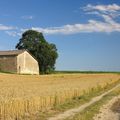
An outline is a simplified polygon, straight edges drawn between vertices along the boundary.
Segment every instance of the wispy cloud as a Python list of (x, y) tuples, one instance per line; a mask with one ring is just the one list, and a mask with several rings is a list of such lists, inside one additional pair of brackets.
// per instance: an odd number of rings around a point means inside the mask
[(20, 17), (25, 20), (31, 20), (35, 17), (31, 15), (29, 15), (31, 16), (28, 15)]
[(120, 6), (116, 4), (108, 5), (98, 5), (94, 6), (90, 4), (86, 5), (88, 6), (83, 7), (83, 10), (86, 11), (86, 14), (94, 14), (98, 15), (105, 14), (113, 18), (120, 16)]
[(4, 32), (10, 36), (14, 37), (19, 36), (23, 35), (22, 34), (21, 32), (13, 31), (6, 31)]
[(4, 24), (0, 24), (0, 31), (11, 30), (18, 29), (16, 27), (3, 25)]
[[(19, 34), (14, 35), (16, 34), (14, 33), (18, 33), (15, 31), (19, 29), (18, 28), (13, 26), (9, 26), (1, 24), (0, 25), (0, 31), (3, 31), (7, 34), (11, 36), (15, 36), (14, 37), (17, 35)], [(13, 31), (14, 31), (14, 32), (13, 33)]]
[(90, 4), (89, 4), (81, 9), (86, 12), (84, 13), (90, 14), (94, 14), (103, 18), (103, 21), (98, 21), (94, 19), (92, 19), (88, 20), (88, 23), (84, 24), (76, 24), (70, 25), (70, 24), (59, 27), (42, 28), (38, 27), (32, 27), (33, 30), (38, 30), (36, 31), (42, 32), (46, 34), (72, 34), (84, 32), (108, 32), (106, 33), (113, 32), (120, 32), (120, 23), (115, 22), (114, 18), (118, 17), (120, 13), (119, 14), (120, 10), (120, 6), (116, 4), (108, 5), (98, 5), (94, 6)]
[[(120, 32), (120, 23), (115, 20), (119, 17), (120, 13), (120, 6), (116, 4), (106, 5), (94, 5), (88, 4), (88, 5), (82, 8), (82, 9), (84, 12), (84, 14), (91, 14), (95, 15), (95, 18), (89, 19), (87, 23), (81, 23), (73, 24), (69, 24), (57, 27), (49, 27), (45, 28), (39, 27), (34, 27), (30, 28), (30, 29), (35, 30), (41, 32), (45, 34), (69, 34), (84, 33), (101, 32), (109, 33), (114, 32)], [(6, 33), (12, 36), (20, 36), (24, 31), (28, 30), (28, 28), (23, 28), (25, 29), (20, 29), (18, 32), (14, 31), (7, 31)], [(104, 20), (96, 20), (97, 15), (98, 16), (100, 17)], [(29, 16), (28, 18), (32, 19), (32, 15), (31, 17)], [(12, 29), (11, 27), (9, 28), (8, 26), (8, 29)], [(7, 27), (6, 28), (7, 30)]]
[(33, 30), (36, 30), (45, 34), (72, 34), (84, 32), (84, 33), (93, 32), (106, 32), (108, 33), (118, 31), (116, 32), (120, 32), (120, 24), (116, 23), (110, 24), (111, 21), (109, 21), (109, 23), (92, 20), (89, 20), (87, 24), (81, 24), (67, 25), (60, 27), (46, 28), (32, 27)]
[(92, 10), (96, 10), (104, 12), (115, 12), (119, 10), (120, 10), (120, 6), (116, 4), (106, 5), (94, 5), (88, 4), (88, 5), (84, 7), (84, 10), (88, 11)]

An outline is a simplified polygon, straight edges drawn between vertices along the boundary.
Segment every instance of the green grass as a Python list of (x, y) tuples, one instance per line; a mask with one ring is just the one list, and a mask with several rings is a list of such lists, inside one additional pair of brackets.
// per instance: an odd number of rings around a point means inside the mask
[[(99, 74), (108, 73), (112, 74), (110, 73), (116, 74), (120, 74), (120, 72), (112, 71), (55, 71), (51, 73), (49, 73), (49, 75), (52, 74), (81, 74), (79, 73), (84, 74)], [(0, 70), (0, 73), (15, 74), (17, 74), (15, 72), (11, 72), (3, 71)], [(41, 73), (40, 73), (40, 75), (45, 75)], [(31, 75), (29, 74), (23, 74), (26, 75)]]
[(113, 73), (120, 74), (120, 71), (116, 72), (117, 71), (55, 71), (54, 74), (73, 74), (78, 73), (89, 74), (93, 74), (100, 73), (98, 74), (107, 73)]
[(12, 74), (15, 74), (15, 72), (14, 72), (2, 71), (0, 69), (0, 73)]

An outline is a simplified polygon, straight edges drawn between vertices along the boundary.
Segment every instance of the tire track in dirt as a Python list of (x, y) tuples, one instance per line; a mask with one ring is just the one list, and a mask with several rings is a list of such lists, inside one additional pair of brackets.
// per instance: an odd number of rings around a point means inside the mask
[(63, 120), (71, 116), (73, 116), (78, 113), (82, 111), (86, 108), (98, 101), (102, 99), (103, 97), (111, 92), (119, 87), (120, 87), (120, 84), (117, 85), (111, 89), (104, 93), (98, 96), (91, 99), (91, 101), (89, 101), (89, 102), (82, 105), (80, 107), (71, 109), (59, 114), (49, 118), (46, 120)]
[(94, 116), (93, 119), (93, 120), (120, 120), (119, 117), (120, 119), (120, 117), (119, 113), (116, 113), (111, 110), (112, 105), (118, 100), (119, 97), (120, 99), (120, 95), (118, 96), (116, 96), (112, 98), (109, 102), (101, 107), (99, 113)]

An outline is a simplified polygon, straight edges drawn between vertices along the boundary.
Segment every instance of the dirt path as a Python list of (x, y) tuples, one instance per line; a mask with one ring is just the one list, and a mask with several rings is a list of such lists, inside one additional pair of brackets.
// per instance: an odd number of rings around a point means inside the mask
[(111, 109), (111, 108), (114, 102), (115, 103), (118, 99), (119, 97), (120, 99), (120, 96), (116, 96), (118, 97), (115, 97), (112, 99), (106, 104), (101, 107), (100, 110), (99, 114), (95, 115), (93, 119), (94, 120), (120, 120), (120, 116), (119, 113), (114, 113)]
[[(103, 97), (104, 96), (108, 94), (117, 88), (120, 87), (120, 84), (117, 85), (113, 88), (99, 96), (95, 97), (89, 102), (84, 104), (77, 108), (71, 109), (60, 114), (54, 116), (50, 118), (47, 119), (50, 120), (62, 120), (67, 118), (71, 116), (73, 116), (77, 113), (81, 112), (82, 111), (89, 106), (98, 101), (102, 99)], [(106, 120), (105, 118), (104, 120)], [(113, 118), (112, 120), (114, 120)]]

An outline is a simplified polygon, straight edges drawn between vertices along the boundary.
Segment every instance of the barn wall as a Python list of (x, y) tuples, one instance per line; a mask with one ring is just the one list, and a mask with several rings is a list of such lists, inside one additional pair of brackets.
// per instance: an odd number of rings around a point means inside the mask
[(11, 72), (16, 73), (17, 71), (17, 59), (16, 61), (17, 57), (15, 56), (0, 56), (0, 70), (4, 72)]
[(29, 74), (39, 74), (39, 68), (38, 63), (29, 53), (25, 51), (25, 52), (19, 55), (18, 56), (17, 60), (18, 58), (18, 66), (17, 64), (18, 68), (18, 73)]
[(22, 73), (23, 74), (24, 73), (25, 65), (25, 59), (24, 61), (25, 58), (24, 53), (22, 53), (18, 55), (17, 58), (17, 73), (21, 74)]

